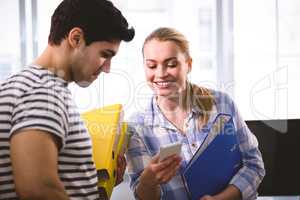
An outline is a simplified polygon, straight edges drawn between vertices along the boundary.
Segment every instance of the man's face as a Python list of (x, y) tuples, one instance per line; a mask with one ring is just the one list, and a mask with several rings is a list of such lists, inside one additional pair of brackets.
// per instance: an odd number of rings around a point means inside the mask
[(86, 87), (90, 85), (93, 81), (97, 79), (98, 75), (103, 71), (104, 72), (109, 73), (110, 69), (111, 61), (112, 57), (116, 54), (118, 50), (120, 45), (120, 41), (106, 42), (108, 41), (98, 41), (94, 42), (87, 46), (83, 42), (79, 47), (74, 50), (74, 53), (72, 58), (70, 72), (72, 81), (76, 82), (80, 87)]

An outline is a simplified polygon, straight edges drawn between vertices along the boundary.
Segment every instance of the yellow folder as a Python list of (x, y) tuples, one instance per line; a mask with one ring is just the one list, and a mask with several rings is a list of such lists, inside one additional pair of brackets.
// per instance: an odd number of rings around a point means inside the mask
[(96, 109), (83, 113), (81, 116), (90, 134), (92, 140), (93, 150), (93, 157), (96, 167), (98, 175), (98, 186), (101, 197), (101, 199), (109, 199), (111, 195), (114, 186), (116, 182), (117, 158), (120, 153), (125, 153), (127, 146), (128, 142), (128, 138), (126, 133), (127, 125), (125, 122), (122, 122), (123, 118), (122, 104), (116, 104), (97, 109)]

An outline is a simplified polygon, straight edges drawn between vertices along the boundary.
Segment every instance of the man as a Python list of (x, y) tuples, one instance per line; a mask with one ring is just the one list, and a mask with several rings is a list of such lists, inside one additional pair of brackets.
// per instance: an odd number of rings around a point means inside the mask
[[(92, 149), (89, 135), (71, 98), (71, 94), (67, 87), (68, 83), (73, 81), (84, 88), (96, 79), (100, 72), (109, 72), (111, 59), (117, 52), (121, 41), (131, 41), (134, 36), (134, 28), (130, 29), (126, 20), (118, 9), (114, 7), (112, 3), (106, 0), (64, 0), (56, 9), (52, 17), (50, 33), (47, 48), (34, 62), (19, 73), (11, 77), (0, 85), (0, 199), (28, 199), (32, 200), (39, 199), (48, 200), (83, 199), (100, 199), (97, 184), (97, 173), (92, 158)], [(122, 169), (118, 170), (120, 178), (124, 170), (124, 159)]]

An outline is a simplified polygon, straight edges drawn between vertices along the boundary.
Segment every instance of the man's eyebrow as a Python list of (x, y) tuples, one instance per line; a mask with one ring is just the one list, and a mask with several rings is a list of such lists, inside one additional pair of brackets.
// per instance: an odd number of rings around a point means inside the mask
[(108, 49), (105, 49), (104, 52), (110, 54), (111, 58), (112, 57), (116, 55), (116, 52), (112, 50)]

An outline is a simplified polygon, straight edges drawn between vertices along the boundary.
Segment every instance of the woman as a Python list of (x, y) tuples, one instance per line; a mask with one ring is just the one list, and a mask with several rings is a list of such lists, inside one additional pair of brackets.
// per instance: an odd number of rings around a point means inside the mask
[[(207, 134), (205, 129), (219, 113), (223, 113), (230, 114), (233, 118), (238, 138), (239, 145), (242, 156), (243, 166), (234, 176), (227, 187), (219, 193), (213, 196), (205, 195), (200, 200), (221, 200), (256, 199), (257, 195), (256, 191), (265, 174), (263, 162), (256, 138), (249, 130), (239, 114), (233, 102), (226, 94), (194, 85), (189, 82), (187, 76), (192, 67), (192, 59), (189, 53), (188, 41), (182, 34), (171, 28), (159, 28), (150, 34), (146, 39), (143, 46), (144, 69), (147, 81), (154, 93), (145, 110), (137, 113), (132, 116), (129, 128), (131, 138), (127, 155), (132, 188), (137, 199), (150, 200), (158, 199), (175, 200), (183, 200), (188, 199), (180, 174), (182, 170), (202, 143)], [(182, 144), (182, 152), (180, 157), (175, 155), (159, 162), (158, 152), (160, 146), (180, 141)]]

